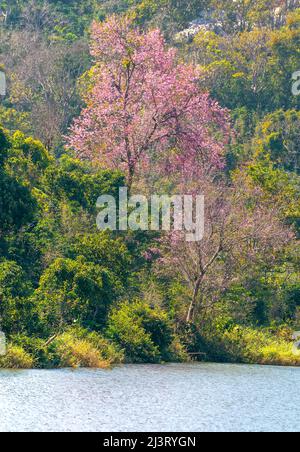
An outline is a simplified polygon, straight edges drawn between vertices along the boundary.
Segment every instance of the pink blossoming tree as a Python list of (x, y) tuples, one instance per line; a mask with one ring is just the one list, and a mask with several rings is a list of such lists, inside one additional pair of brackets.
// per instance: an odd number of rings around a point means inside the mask
[(233, 184), (212, 181), (210, 177), (203, 176), (198, 187), (199, 191), (205, 194), (205, 230), (203, 240), (196, 242), (187, 242), (181, 232), (174, 232), (166, 235), (160, 240), (161, 246), (161, 257), (158, 261), (157, 271), (167, 272), (172, 276), (181, 279), (187, 286), (190, 292), (190, 297), (186, 317), (186, 322), (193, 322), (196, 318), (202, 322), (206, 314), (211, 311), (234, 282), (241, 281), (245, 274), (250, 275), (252, 271), (267, 275), (274, 273), (274, 269), (282, 264), (285, 253), (288, 248), (295, 246), (295, 235), (293, 230), (282, 222), (278, 203), (265, 199), (265, 195), (262, 190), (257, 187), (250, 187), (245, 183), (246, 175), (241, 171)]
[(197, 81), (199, 77), (197, 69), (193, 66), (178, 62), (176, 51), (167, 47), (160, 31), (156, 30), (145, 33), (133, 28), (130, 20), (113, 16), (103, 23), (93, 23), (91, 51), (95, 64), (90, 73), (90, 85), (85, 97), (86, 107), (72, 127), (68, 144), (76, 150), (78, 157), (98, 161), (105, 166), (119, 168), (126, 171), (129, 187), (131, 187), (135, 177), (145, 171), (150, 160), (157, 162), (160, 170), (172, 172), (177, 171), (184, 177), (197, 178), (203, 165), (221, 168), (223, 161), (224, 149), (229, 130), (227, 112), (209, 97), (208, 93), (201, 92)]

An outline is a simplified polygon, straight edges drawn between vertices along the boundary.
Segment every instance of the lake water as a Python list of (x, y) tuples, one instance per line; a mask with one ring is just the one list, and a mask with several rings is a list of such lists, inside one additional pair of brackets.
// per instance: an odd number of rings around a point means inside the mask
[(300, 368), (289, 368), (212, 364), (176, 364), (161, 366), (157, 365), (123, 366), (110, 370), (0, 371), (0, 432), (16, 431), (69, 432), (76, 431), (119, 432), (152, 431), (156, 432), (257, 431), (300, 431)]

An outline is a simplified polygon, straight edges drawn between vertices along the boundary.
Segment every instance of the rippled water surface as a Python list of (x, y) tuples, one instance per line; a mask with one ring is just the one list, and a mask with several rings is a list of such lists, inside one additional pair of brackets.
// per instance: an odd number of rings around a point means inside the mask
[(109, 370), (7, 371), (0, 371), (0, 431), (78, 431), (115, 432), (153, 431), (157, 432), (172, 431), (196, 432), (211, 431), (300, 431), (300, 368), (288, 368), (210, 364), (178, 364), (180, 365), (153, 366), (149, 365), (120, 367)]

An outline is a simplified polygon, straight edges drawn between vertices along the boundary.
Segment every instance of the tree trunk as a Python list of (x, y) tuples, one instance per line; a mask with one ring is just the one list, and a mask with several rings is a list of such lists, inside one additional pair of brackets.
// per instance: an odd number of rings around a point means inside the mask
[(186, 320), (187, 323), (191, 323), (193, 321), (194, 317), (194, 312), (195, 310), (200, 289), (204, 276), (202, 273), (201, 275), (197, 280), (195, 286), (192, 300), (190, 305), (189, 308)]
[(132, 187), (135, 173), (135, 168), (131, 166), (130, 165), (128, 172), (128, 177), (127, 184), (128, 192), (130, 195)]

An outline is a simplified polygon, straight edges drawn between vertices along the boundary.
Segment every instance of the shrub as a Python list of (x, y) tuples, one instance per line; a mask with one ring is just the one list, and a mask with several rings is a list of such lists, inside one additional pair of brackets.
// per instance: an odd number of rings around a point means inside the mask
[(47, 346), (45, 340), (39, 338), (33, 337), (29, 337), (25, 335), (18, 334), (10, 337), (11, 342), (14, 346), (21, 347), (25, 350), (26, 353), (33, 357), (36, 368), (52, 368), (52, 358)]
[(0, 358), (0, 368), (5, 369), (29, 369), (33, 368), (35, 363), (34, 358), (21, 347), (13, 345), (9, 345), (6, 356)]
[(211, 359), (223, 362), (237, 362), (254, 364), (275, 365), (285, 365), (300, 366), (300, 355), (293, 353), (293, 341), (288, 339), (287, 333), (284, 334), (282, 329), (276, 332), (269, 329), (255, 329), (247, 327), (235, 326), (229, 330), (221, 332), (216, 330), (214, 334), (210, 329), (209, 335), (207, 331), (204, 334), (207, 350)]
[(116, 346), (95, 332), (91, 332), (79, 327), (72, 327), (64, 333), (58, 336), (54, 336), (47, 341), (44, 339), (22, 335), (16, 335), (11, 337), (11, 341), (14, 346), (19, 348), (22, 347), (27, 354), (33, 357), (36, 368), (46, 368), (77, 367), (93, 367), (100, 368), (109, 366), (109, 365), (123, 362), (124, 357), (122, 352), (115, 347)]
[(70, 332), (78, 338), (76, 339), (86, 340), (90, 342), (98, 351), (101, 355), (103, 359), (111, 364), (118, 364), (124, 362), (124, 353), (113, 343), (99, 334), (95, 332), (90, 332), (82, 328), (77, 327), (71, 329)]
[(109, 367), (109, 362), (103, 360), (99, 352), (89, 341), (82, 339), (78, 339), (70, 333), (65, 333), (57, 338), (54, 345), (55, 347), (55, 354), (59, 361), (57, 367), (68, 368), (66, 367), (76, 368), (80, 367), (95, 368), (105, 368)]
[[(174, 337), (172, 325), (166, 313), (161, 309), (157, 307), (152, 307), (142, 301), (136, 301), (132, 303), (126, 302), (121, 303), (117, 308), (113, 309), (109, 318), (108, 329), (108, 336), (119, 345), (124, 350), (127, 361), (138, 363), (148, 362), (153, 363), (178, 359), (180, 357), (173, 355), (177, 348), (174, 344)], [(176, 350), (179, 351), (179, 346)]]
[(49, 344), (47, 353), (51, 367), (69, 367), (76, 368), (80, 367), (95, 368), (106, 368), (115, 363), (119, 363), (123, 361), (123, 355), (110, 343), (97, 333), (91, 333), (81, 328), (73, 328), (68, 331), (60, 335)]

